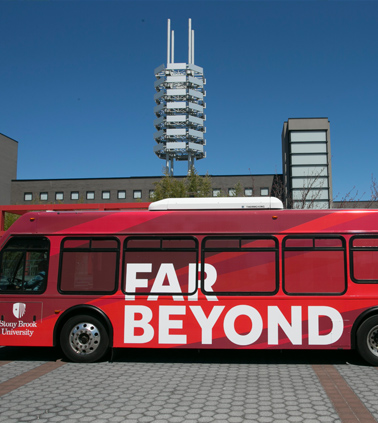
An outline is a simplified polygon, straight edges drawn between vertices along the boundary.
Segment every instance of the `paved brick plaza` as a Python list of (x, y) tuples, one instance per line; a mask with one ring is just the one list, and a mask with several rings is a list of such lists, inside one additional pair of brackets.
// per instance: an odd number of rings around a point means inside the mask
[(117, 350), (113, 361), (91, 364), (66, 363), (50, 349), (12, 348), (8, 347), (0, 349), (0, 422), (12, 423), (21, 422), (177, 422), (307, 422), (370, 423), (378, 420), (378, 368), (366, 366), (353, 352), (313, 352), (209, 351)]

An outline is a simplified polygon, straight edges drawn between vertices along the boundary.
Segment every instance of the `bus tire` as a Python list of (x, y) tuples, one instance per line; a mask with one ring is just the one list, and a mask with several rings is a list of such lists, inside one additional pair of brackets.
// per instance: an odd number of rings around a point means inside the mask
[(357, 349), (362, 358), (370, 364), (378, 367), (378, 316), (372, 316), (365, 320), (360, 326), (357, 331)]
[(70, 360), (74, 362), (89, 363), (97, 361), (104, 357), (109, 347), (109, 337), (104, 325), (100, 320), (89, 315), (79, 315), (72, 317), (64, 324), (60, 333), (60, 346), (65, 356)]

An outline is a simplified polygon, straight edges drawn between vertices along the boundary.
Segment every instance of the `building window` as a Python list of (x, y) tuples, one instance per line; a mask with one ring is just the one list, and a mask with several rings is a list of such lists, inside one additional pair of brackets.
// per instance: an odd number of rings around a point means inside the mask
[(119, 199), (125, 199), (126, 197), (126, 191), (124, 190), (118, 190), (117, 197)]
[(141, 199), (142, 197), (142, 191), (140, 190), (134, 190), (133, 193), (133, 198), (136, 199)]
[(261, 188), (260, 191), (260, 195), (263, 196), (268, 196), (269, 194), (269, 188)]
[(62, 192), (56, 192), (55, 195), (55, 199), (58, 201), (63, 201), (64, 199), (64, 193)]
[(221, 189), (213, 189), (212, 192), (212, 196), (215, 197), (220, 197), (221, 195)]
[(102, 199), (106, 200), (110, 199), (110, 191), (102, 191)]
[(154, 198), (155, 191), (153, 190), (149, 190), (149, 198), (152, 199)]
[(48, 199), (48, 193), (46, 192), (41, 192), (40, 195), (40, 201), (47, 201)]
[(31, 193), (24, 193), (24, 201), (32, 201), (33, 199), (33, 194)]
[(299, 142), (303, 143), (310, 142), (326, 142), (327, 138), (326, 137), (326, 131), (291, 131), (290, 135), (291, 137), (291, 142)]
[(70, 195), (71, 200), (79, 200), (79, 192), (78, 192), (74, 191), (76, 192), (71, 192), (71, 197)]
[(234, 197), (236, 196), (236, 192), (235, 188), (229, 188), (228, 191), (228, 196), (230, 197)]
[(95, 192), (93, 191), (87, 191), (86, 196), (87, 200), (94, 200), (95, 198)]
[(250, 197), (253, 196), (253, 189), (251, 188), (245, 188), (244, 193), (244, 194), (246, 197)]

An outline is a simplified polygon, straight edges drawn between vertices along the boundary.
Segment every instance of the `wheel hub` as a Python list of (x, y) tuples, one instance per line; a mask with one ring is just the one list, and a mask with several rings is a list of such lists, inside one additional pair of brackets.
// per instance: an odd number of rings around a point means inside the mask
[(93, 324), (84, 322), (79, 324), (75, 325), (70, 334), (70, 346), (77, 354), (84, 355), (90, 354), (94, 352), (98, 347), (101, 339), (99, 330)]
[(374, 355), (378, 356), (378, 326), (374, 326), (370, 331), (367, 338), (368, 346), (370, 350)]

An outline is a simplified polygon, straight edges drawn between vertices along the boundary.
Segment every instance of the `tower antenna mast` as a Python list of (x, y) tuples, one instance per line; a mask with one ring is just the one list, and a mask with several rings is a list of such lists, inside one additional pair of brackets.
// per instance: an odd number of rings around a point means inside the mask
[(189, 175), (196, 161), (206, 157), (204, 149), (206, 142), (204, 137), (205, 131), (205, 105), (204, 98), (206, 94), (204, 88), (205, 80), (202, 68), (194, 64), (194, 32), (191, 18), (188, 23), (188, 63), (175, 63), (174, 50), (174, 32), (171, 28), (171, 22), (168, 18), (167, 27), (167, 65), (162, 65), (155, 69), (155, 87), (156, 91), (154, 98), (156, 105), (154, 109), (156, 117), (154, 124), (156, 130), (154, 137), (156, 144), (153, 150), (157, 156), (166, 161), (166, 174), (172, 176), (174, 171), (174, 161), (187, 161)]

